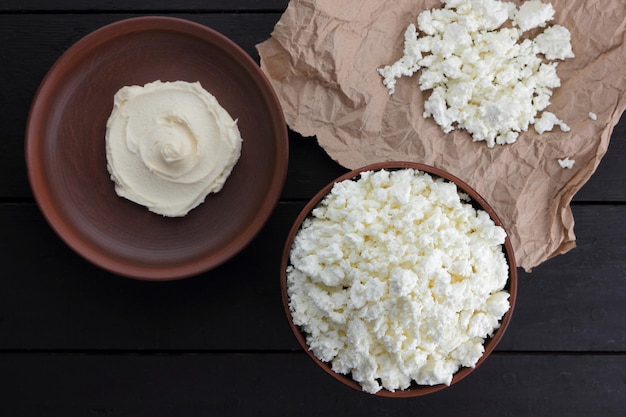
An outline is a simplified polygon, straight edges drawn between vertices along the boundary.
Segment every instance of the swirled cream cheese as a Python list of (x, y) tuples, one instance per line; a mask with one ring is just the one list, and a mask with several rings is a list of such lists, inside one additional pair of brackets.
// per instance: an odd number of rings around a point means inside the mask
[(118, 195), (146, 207), (152, 212), (170, 217), (182, 217), (203, 202), (208, 194), (220, 192), (240, 156), (242, 140), (237, 123), (209, 92), (203, 89), (199, 82), (192, 83), (183, 81), (167, 82), (155, 81), (141, 86), (124, 86), (115, 94), (113, 109), (106, 126), (106, 148), (107, 166)]

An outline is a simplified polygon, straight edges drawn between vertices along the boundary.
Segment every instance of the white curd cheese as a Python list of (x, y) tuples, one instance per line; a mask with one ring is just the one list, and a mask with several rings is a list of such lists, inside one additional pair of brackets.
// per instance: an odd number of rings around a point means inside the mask
[(545, 29), (541, 34), (536, 36), (535, 40), (535, 44), (537, 51), (545, 56), (549, 60), (563, 60), (567, 58), (573, 58), (574, 54), (571, 47), (571, 35), (568, 29), (560, 25), (555, 25)]
[(432, 92), (424, 104), (424, 117), (432, 117), (446, 134), (459, 127), (469, 132), (474, 141), (485, 141), (489, 147), (514, 143), (521, 132), (525, 132), (535, 121), (537, 115), (549, 106), (553, 88), (561, 86), (556, 62), (544, 62), (539, 53), (549, 61), (573, 58), (570, 33), (565, 27), (558, 25), (548, 27), (533, 39), (522, 36), (526, 31), (537, 28), (544, 28), (554, 16), (555, 10), (550, 4), (535, 0), (524, 2), (519, 9), (513, 3), (494, 0), (441, 0), (445, 8), (422, 11), (417, 18), (417, 26), (411, 22), (405, 32), (403, 57), (394, 63), (377, 69), (391, 95), (395, 92), (397, 79), (420, 71), (419, 89)]
[(412, 382), (422, 385), (450, 384), (454, 373), (461, 367), (473, 367), (483, 354), (485, 338), (492, 335), (502, 317), (509, 309), (509, 295), (505, 288), (509, 272), (502, 246), (505, 240), (505, 231), (495, 224), (485, 211), (474, 209), (455, 185), (414, 169), (366, 171), (357, 179), (338, 182), (304, 222), (293, 241), (287, 273), (287, 289), (293, 322), (304, 331), (308, 345), (317, 358), (330, 363), (335, 373), (348, 374), (370, 394), (384, 388), (391, 391), (408, 388)]
[(558, 162), (561, 167), (561, 168), (568, 169), (572, 169), (574, 165), (575, 161), (576, 160), (573, 160), (568, 157), (567, 157), (563, 159), (559, 159)]
[(125, 86), (115, 94), (113, 109), (106, 126), (106, 153), (108, 169), (118, 195), (145, 206), (151, 211), (164, 216), (175, 217), (184, 216), (191, 210), (203, 202), (208, 194), (220, 191), (240, 156), (242, 140), (236, 122), (218, 102), (215, 97), (202, 88), (199, 82), (191, 83), (182, 81), (168, 82), (155, 81), (142, 86)]
[(551, 21), (554, 17), (555, 11), (552, 5), (548, 3), (544, 3), (540, 0), (530, 0), (523, 2), (514, 16), (514, 23), (523, 31), (527, 31), (532, 29), (546, 26), (547, 22)]
[(551, 131), (555, 125), (559, 126), (564, 133), (570, 131), (569, 126), (559, 119), (551, 112), (545, 111), (540, 118), (536, 119), (534, 126), (537, 133), (542, 134), (547, 131)]

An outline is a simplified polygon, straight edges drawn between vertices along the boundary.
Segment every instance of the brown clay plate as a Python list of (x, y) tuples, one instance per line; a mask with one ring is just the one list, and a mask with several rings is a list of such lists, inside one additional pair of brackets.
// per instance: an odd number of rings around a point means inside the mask
[[(385, 162), (369, 165), (346, 173), (328, 184), (315, 195), (302, 210), (293, 225), (288, 235), (283, 251), (280, 280), (283, 306), (293, 333), (302, 348), (315, 363), (326, 372), (340, 382), (359, 391), (364, 392), (359, 384), (348, 375), (340, 374), (332, 370), (331, 365), (318, 359), (309, 347), (306, 341), (306, 334), (293, 322), (289, 304), (289, 297), (287, 291), (287, 268), (290, 263), (289, 258), (294, 239), (302, 224), (312, 211), (331, 190), (335, 183), (356, 178), (364, 171), (390, 170), (410, 168), (422, 171), (456, 184), (457, 188), (471, 197), (471, 203), (477, 209), (481, 209), (487, 212), (496, 225), (503, 227), (502, 223), (493, 208), (469, 185), (454, 175), (435, 167), (419, 163), (399, 161), (400, 162)], [(462, 367), (453, 375), (451, 386), (466, 377), (489, 356), (501, 339), (510, 321), (517, 295), (517, 269), (513, 249), (509, 238), (507, 236), (503, 250), (509, 266), (509, 278), (505, 288), (509, 293), (510, 308), (501, 319), (500, 326), (493, 335), (485, 340), (484, 347), (484, 352), (474, 368)], [(407, 390), (397, 390), (393, 392), (383, 389), (377, 392), (375, 396), (401, 398), (422, 396), (446, 389), (448, 385), (442, 384), (431, 386), (412, 384)]]
[[(51, 226), (71, 248), (96, 265), (120, 275), (147, 280), (169, 280), (195, 275), (221, 264), (235, 255), (251, 241), (264, 224), (276, 205), (285, 180), (288, 156), (288, 136), (280, 105), (270, 85), (253, 59), (233, 42), (217, 32), (197, 23), (171, 17), (139, 17), (110, 24), (87, 35), (64, 53), (46, 75), (34, 99), (27, 124), (25, 149), (30, 183), (38, 205)], [(145, 208), (117, 196), (107, 170), (105, 150), (105, 126), (112, 109), (114, 92), (126, 85), (141, 85), (158, 79), (165, 81), (199, 81), (237, 121), (243, 138), (241, 157), (222, 190), (213, 195), (183, 218), (165, 218), (150, 212)]]

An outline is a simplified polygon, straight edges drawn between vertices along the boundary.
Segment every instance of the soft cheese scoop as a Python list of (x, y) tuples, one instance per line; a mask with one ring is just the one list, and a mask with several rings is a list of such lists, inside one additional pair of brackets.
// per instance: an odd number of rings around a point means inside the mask
[(240, 156), (242, 140), (237, 124), (212, 94), (203, 89), (199, 82), (191, 83), (183, 81), (167, 82), (155, 81), (142, 86), (125, 86), (115, 94), (113, 110), (107, 122), (106, 137), (106, 152), (108, 168), (118, 195), (145, 206), (151, 211), (164, 216), (175, 217), (184, 216), (191, 210), (203, 202), (208, 194), (220, 191)]

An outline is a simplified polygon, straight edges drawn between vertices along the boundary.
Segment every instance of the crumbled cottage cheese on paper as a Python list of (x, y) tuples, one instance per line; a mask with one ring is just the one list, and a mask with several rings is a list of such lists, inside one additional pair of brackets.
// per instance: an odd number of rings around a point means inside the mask
[(514, 143), (521, 132), (526, 131), (535, 121), (537, 114), (549, 106), (553, 88), (562, 85), (556, 72), (558, 62), (549, 62), (573, 57), (570, 32), (565, 27), (558, 25), (548, 27), (533, 39), (529, 38), (528, 30), (546, 27), (556, 12), (551, 4), (535, 0), (526, 1), (518, 9), (514, 3), (493, 0), (441, 0), (445, 8), (426, 10), (420, 13), (415, 24), (411, 23), (405, 32), (403, 57), (394, 63), (378, 69), (390, 94), (394, 94), (397, 79), (403, 76), (411, 76), (421, 69), (419, 84), (421, 91), (432, 90), (424, 105), (424, 117), (432, 117), (446, 134), (459, 127), (469, 132), (474, 141), (485, 141), (489, 147)]
[(293, 322), (305, 332), (309, 347), (320, 360), (330, 362), (334, 371), (351, 376), (366, 392), (375, 393), (383, 388), (391, 391), (408, 388), (413, 381), (421, 385), (450, 384), (454, 373), (461, 367), (473, 367), (484, 352), (483, 341), (499, 327), (499, 321), (509, 308), (509, 294), (504, 288), (508, 279), (508, 265), (502, 249), (506, 232), (494, 223), (485, 211), (475, 209), (465, 201), (469, 198), (453, 184), (413, 169), (363, 172), (358, 179), (338, 182), (304, 222), (293, 242), (287, 274), (287, 285)]

